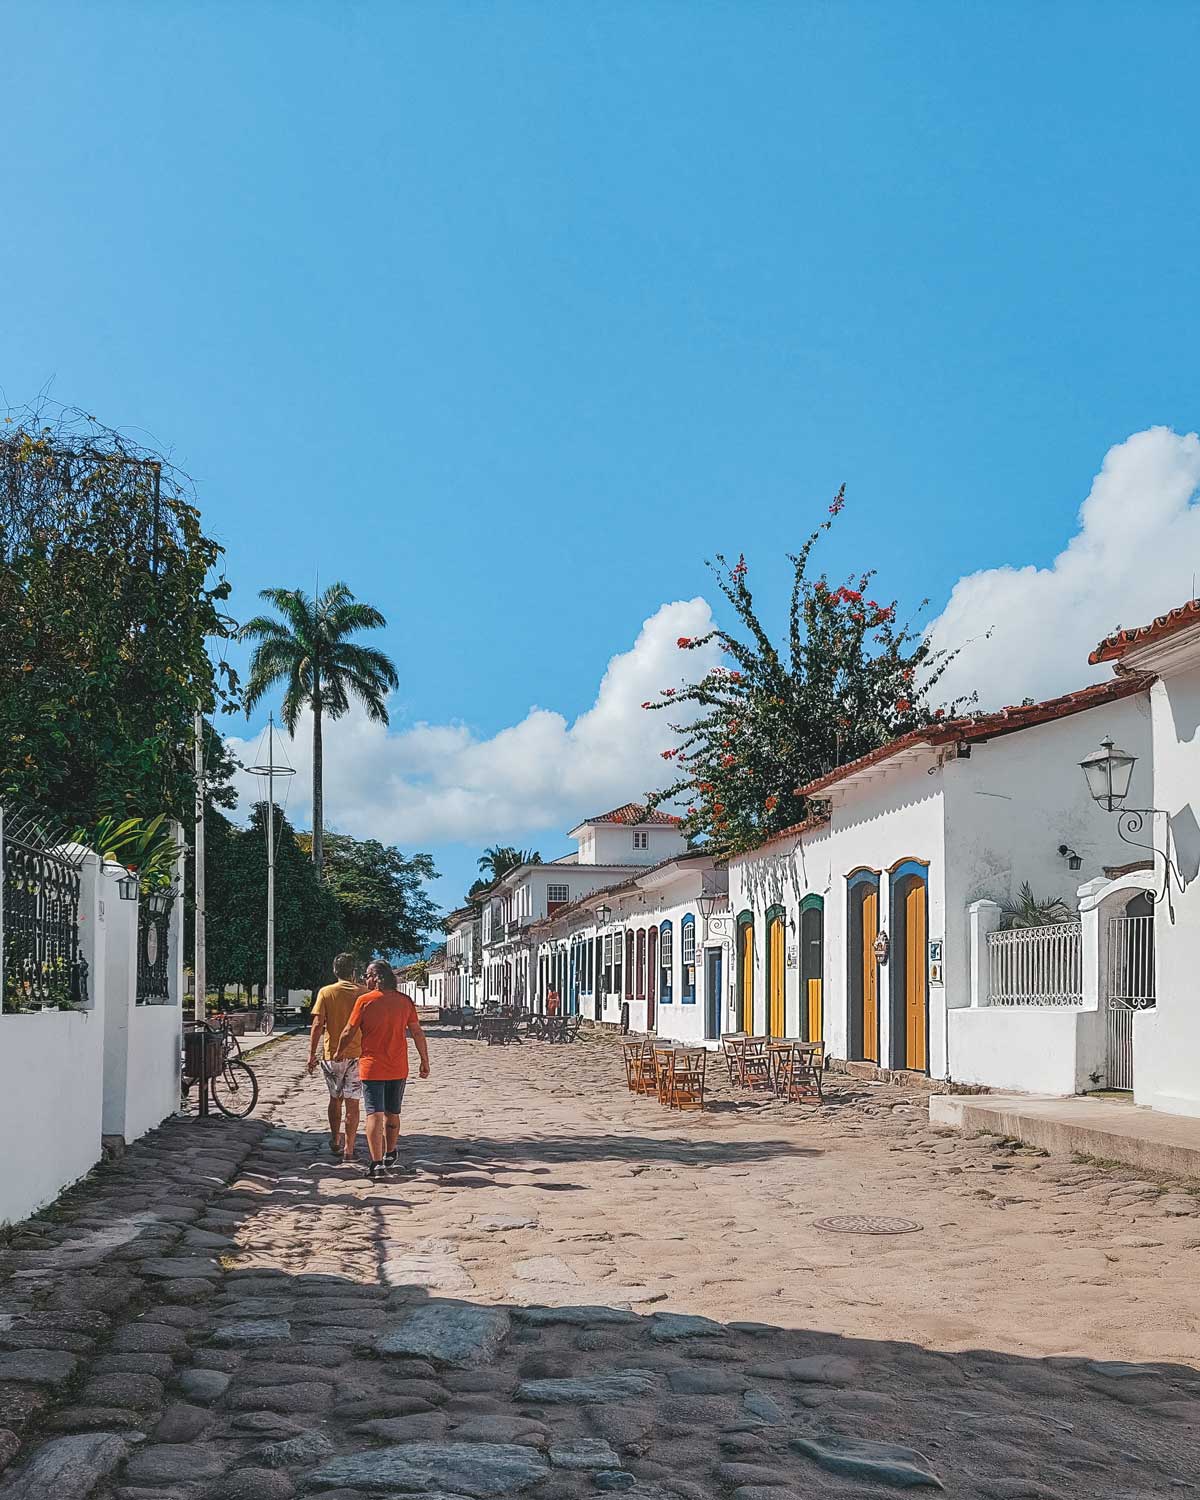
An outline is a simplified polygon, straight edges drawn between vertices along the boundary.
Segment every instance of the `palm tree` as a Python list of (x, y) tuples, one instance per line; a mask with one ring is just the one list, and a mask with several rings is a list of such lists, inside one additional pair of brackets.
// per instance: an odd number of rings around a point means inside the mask
[(1002, 925), (1007, 929), (1026, 929), (1052, 925), (1071, 920), (1074, 914), (1066, 901), (1058, 897), (1039, 897), (1035, 895), (1029, 882), (1023, 882), (1016, 901), (1002, 905)]
[(386, 693), (399, 685), (395, 665), (384, 652), (348, 640), (355, 631), (383, 628), (387, 620), (377, 608), (357, 601), (345, 583), (335, 581), (315, 600), (300, 590), (269, 588), (260, 593), (284, 618), (260, 615), (242, 625), (238, 638), (257, 641), (245, 694), (246, 713), (276, 684), (286, 683), (281, 716), (290, 735), (294, 736), (302, 709), (311, 708), (313, 721), (312, 812), (312, 860), (319, 880), (323, 869), (323, 720), (343, 717), (353, 697), (363, 704), (370, 719), (387, 725)]
[(478, 861), (478, 867), (489, 883), (495, 883), (511, 870), (523, 864), (541, 864), (540, 852), (530, 850), (521, 850), (508, 846), (492, 846), (485, 850)]

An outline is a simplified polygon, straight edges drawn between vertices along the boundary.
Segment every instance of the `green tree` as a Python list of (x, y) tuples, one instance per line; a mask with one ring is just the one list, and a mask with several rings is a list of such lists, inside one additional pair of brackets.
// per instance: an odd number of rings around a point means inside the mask
[(357, 601), (346, 584), (336, 581), (316, 599), (297, 589), (269, 588), (259, 594), (284, 617), (256, 616), (241, 627), (240, 638), (257, 641), (245, 694), (247, 714), (273, 686), (284, 684), (282, 719), (293, 738), (303, 709), (311, 710), (313, 726), (312, 805), (312, 861), (319, 879), (323, 871), (323, 720), (336, 720), (348, 711), (352, 698), (362, 703), (370, 719), (387, 725), (386, 694), (399, 684), (395, 665), (385, 653), (349, 640), (355, 632), (383, 628), (387, 620), (377, 608)]
[[(394, 956), (416, 952), (423, 948), (438, 921), (438, 913), (425, 885), (437, 876), (431, 855), (421, 852), (407, 857), (398, 849), (375, 840), (358, 840), (341, 833), (329, 833), (325, 841), (325, 884), (337, 901), (346, 936), (346, 946), (363, 964), (374, 956)], [(310, 835), (299, 834), (298, 843), (303, 850), (309, 843)]]
[(531, 850), (522, 850), (509, 846), (491, 846), (485, 850), (478, 860), (478, 866), (488, 884), (495, 883), (511, 870), (523, 864), (541, 864), (541, 856), (539, 852)]
[(64, 412), (48, 423), (36, 412), (9, 414), (0, 439), (0, 797), (44, 809), (69, 826), (93, 827), (103, 817), (190, 816), (193, 798), (192, 719), (198, 705), (210, 713), (233, 684), (215, 672), (205, 642), (233, 634), (233, 625), (221, 608), (229, 586), (214, 574), (222, 549), (205, 534), (188, 483), (163, 460), (77, 413)]
[(748, 584), (744, 557), (731, 566), (721, 554), (710, 567), (746, 633), (743, 637), (722, 629), (678, 641), (679, 649), (690, 652), (716, 639), (732, 664), (711, 669), (699, 682), (664, 688), (657, 699), (642, 704), (649, 711), (669, 712), (689, 704), (694, 716), (672, 726), (678, 741), (660, 753), (680, 771), (676, 781), (650, 799), (654, 805), (674, 799), (685, 802), (683, 833), (720, 851), (742, 851), (802, 819), (807, 808), (795, 789), (919, 726), (954, 713), (961, 703), (932, 709), (928, 697), (956, 652), (936, 652), (914, 627), (897, 622), (897, 604), (866, 597), (875, 572), (866, 571), (835, 587), (825, 575), (808, 578), (811, 549), (843, 509), (844, 492), (840, 490), (823, 521), (790, 560), (793, 572), (786, 642), (777, 648), (760, 620)]

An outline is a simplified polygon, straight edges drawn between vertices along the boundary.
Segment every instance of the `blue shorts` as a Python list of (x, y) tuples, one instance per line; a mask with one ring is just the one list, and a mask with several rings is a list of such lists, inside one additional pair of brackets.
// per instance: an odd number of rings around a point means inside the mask
[(362, 1079), (362, 1086), (365, 1103), (365, 1111), (367, 1115), (379, 1112), (398, 1115), (401, 1111), (403, 1098), (407, 1080), (400, 1079), (390, 1080), (370, 1080)]

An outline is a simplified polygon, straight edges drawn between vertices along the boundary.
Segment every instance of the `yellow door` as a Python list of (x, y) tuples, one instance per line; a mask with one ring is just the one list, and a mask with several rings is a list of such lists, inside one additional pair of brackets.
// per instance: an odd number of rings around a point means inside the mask
[(771, 921), (769, 932), (770, 971), (769, 1021), (769, 1034), (775, 1037), (785, 1036), (785, 931), (783, 919), (776, 918)]
[(873, 946), (878, 934), (878, 890), (869, 888), (863, 899), (862, 941), (863, 1045), (863, 1058), (878, 1063), (878, 1039), (879, 1031), (877, 978), (878, 968)]
[(754, 1007), (753, 1003), (754, 981), (754, 953), (753, 926), (748, 924), (742, 927), (742, 981), (740, 1030), (753, 1035), (754, 1027)]
[(807, 985), (807, 1026), (806, 1041), (823, 1041), (822, 1031), (823, 1027), (822, 1000), (822, 981), (818, 978), (809, 978)]
[(908, 1068), (923, 1072), (927, 1067), (926, 1030), (927, 997), (926, 986), (926, 893), (923, 881), (913, 880), (905, 896), (906, 942), (906, 1062)]

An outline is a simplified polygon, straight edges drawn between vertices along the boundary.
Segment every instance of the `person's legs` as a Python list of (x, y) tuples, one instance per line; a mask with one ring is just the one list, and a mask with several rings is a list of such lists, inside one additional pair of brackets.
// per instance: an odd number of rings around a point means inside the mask
[(385, 1133), (386, 1153), (394, 1156), (396, 1149), (400, 1125), (400, 1114), (388, 1113), (386, 1117), (386, 1129)]
[(331, 1150), (336, 1154), (340, 1148), (342, 1101), (339, 1097), (334, 1096), (329, 1099), (328, 1110), (328, 1118)]
[(386, 1115), (385, 1144), (385, 1165), (392, 1166), (396, 1161), (396, 1152), (400, 1123), (400, 1115), (406, 1080), (395, 1080), (388, 1083), (388, 1095), (385, 1101)]
[(360, 1106), (358, 1099), (347, 1098), (345, 1102), (345, 1128), (343, 1156), (346, 1162), (353, 1161), (359, 1124)]
[(364, 1080), (362, 1084), (366, 1111), (365, 1130), (371, 1162), (370, 1169), (372, 1176), (378, 1168), (382, 1167), (385, 1148), (387, 1089), (386, 1081), (376, 1080)]

